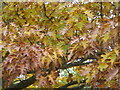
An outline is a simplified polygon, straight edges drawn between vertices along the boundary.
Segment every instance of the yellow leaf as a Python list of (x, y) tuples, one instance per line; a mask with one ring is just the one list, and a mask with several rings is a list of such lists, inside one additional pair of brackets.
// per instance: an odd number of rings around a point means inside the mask
[(83, 41), (81, 42), (84, 48), (87, 48), (88, 44), (88, 41)]
[(55, 60), (57, 59), (57, 53), (55, 52), (53, 52)]
[(63, 50), (60, 48), (57, 49), (58, 54), (62, 56), (63, 54)]
[(119, 55), (119, 50), (115, 49), (114, 48), (114, 52), (115, 52), (118, 57)]
[(106, 42), (110, 37), (109, 36), (109, 32), (105, 34), (103, 38), (104, 41)]
[(56, 84), (54, 80), (51, 75), (48, 75), (48, 76), (50, 80), (53, 84)]
[(100, 70), (101, 71), (102, 71), (108, 67), (109, 66), (105, 63), (100, 63), (98, 67)]
[(87, 11), (86, 9), (85, 14), (87, 14), (88, 17), (93, 18), (94, 17), (92, 13), (88, 10)]
[(23, 33), (30, 35), (31, 33), (32, 32), (26, 31)]

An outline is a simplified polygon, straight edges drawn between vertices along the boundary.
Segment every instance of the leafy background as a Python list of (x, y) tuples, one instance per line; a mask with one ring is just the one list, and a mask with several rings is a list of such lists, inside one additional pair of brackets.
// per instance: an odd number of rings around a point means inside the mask
[(91, 87), (107, 87), (118, 88), (118, 82), (119, 74), (118, 76), (119, 68), (119, 53), (118, 48), (119, 50), (118, 41), (118, 18), (119, 20), (118, 11), (118, 2), (88, 2), (84, 3), (80, 2), (45, 2), (47, 3), (41, 2), (5, 2), (3, 7), (1, 24), (2, 28), (1, 32), (2, 38), (0, 47), (1, 47), (2, 56), (3, 64), (3, 77), (4, 87), (6, 88), (13, 87), (16, 83), (16, 85), (22, 81), (26, 80), (33, 77), (35, 81), (30, 86), (26, 86), (26, 88), (39, 88), (37, 87), (46, 88), (58, 88), (63, 86), (68, 83), (75, 81), (77, 81), (77, 84), (70, 86), (71, 88), (75, 86), (83, 85)]

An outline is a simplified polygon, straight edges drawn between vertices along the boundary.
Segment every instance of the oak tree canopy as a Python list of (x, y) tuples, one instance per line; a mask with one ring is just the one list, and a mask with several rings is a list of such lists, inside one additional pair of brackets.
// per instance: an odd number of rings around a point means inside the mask
[(119, 74), (118, 76), (120, 61), (119, 55), (118, 36), (118, 21), (119, 17), (118, 13), (119, 8), (117, 2), (88, 2), (84, 3), (80, 2), (4, 2), (2, 14), (2, 22), (1, 20), (2, 30), (1, 34), (2, 36), (2, 40), (0, 40), (1, 45), (0, 45), (2, 53), (3, 67), (3, 87), (8, 89), (11, 88), (18, 88), (20, 89), (27, 88), (77, 88), (91, 87), (108, 88), (106, 87), (114, 88), (118, 88), (119, 84), (118, 82)]

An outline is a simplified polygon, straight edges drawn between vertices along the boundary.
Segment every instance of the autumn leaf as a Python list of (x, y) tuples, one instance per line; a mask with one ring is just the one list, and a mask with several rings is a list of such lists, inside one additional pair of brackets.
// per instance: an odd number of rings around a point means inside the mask
[(107, 72), (110, 72), (104, 76), (106, 76), (106, 80), (108, 81), (113, 80), (111, 79), (117, 75), (115, 74), (118, 74), (119, 69), (117, 68), (113, 68)]
[[(118, 13), (118, 2), (80, 2), (76, 1), (66, 2), (62, 2), (63, 0), (59, 2), (30, 2), (29, 0), (26, 2), (0, 2), (2, 5), (1, 14), (2, 14), (0, 22), (1, 30), (0, 34), (1, 38), (0, 43), (0, 50), (2, 58), (0, 59), (0, 63), (2, 63), (2, 78), (4, 82), (3, 85), (3, 89), (16, 88), (22, 88), (22, 89), (31, 87), (32, 88), (63, 88), (61, 87), (70, 88), (68, 87), (74, 88), (79, 87), (85, 83), (85, 89), (88, 83), (89, 87), (100, 87), (105, 88), (109, 86), (111, 88), (119, 86), (118, 80), (119, 62), (118, 24), (118, 19), (120, 18), (117, 13)], [(21, 75), (25, 76), (25, 80), (19, 81), (14, 81), (19, 79), (20, 74)]]
[(103, 39), (105, 42), (110, 38), (109, 33), (109, 32), (105, 34), (103, 38)]
[(84, 23), (82, 20), (81, 22), (79, 22), (76, 24), (79, 29), (82, 30)]
[(93, 18), (94, 17), (91, 11), (86, 10), (85, 13), (86, 15), (87, 13), (88, 17)]
[(99, 67), (100, 71), (102, 71), (108, 67), (109, 66), (105, 63), (101, 63), (100, 65), (99, 63), (98, 69)]

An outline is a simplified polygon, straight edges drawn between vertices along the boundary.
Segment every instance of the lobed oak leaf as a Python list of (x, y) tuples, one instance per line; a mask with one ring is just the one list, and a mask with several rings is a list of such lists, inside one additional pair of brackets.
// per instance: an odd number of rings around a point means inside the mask
[(115, 68), (112, 68), (108, 71), (109, 73), (105, 75), (107, 81), (109, 81), (113, 79), (118, 73), (119, 72), (119, 68), (117, 67), (113, 67)]
[(63, 50), (60, 48), (58, 48), (57, 51), (60, 56), (63, 56)]
[(116, 54), (112, 54), (107, 58), (110, 59), (111, 64), (113, 64), (117, 57), (116, 58)]
[(75, 37), (73, 37), (70, 43), (71, 45), (75, 43), (75, 42), (79, 42), (79, 38)]
[(50, 81), (54, 84), (56, 84), (56, 83), (52, 76), (50, 75), (48, 75)]
[(100, 71), (102, 71), (108, 67), (109, 66), (105, 63), (99, 63), (98, 69), (99, 67)]
[(110, 40), (110, 33), (109, 32), (105, 34), (103, 38), (103, 40), (106, 42), (109, 38)]
[(93, 18), (94, 16), (90, 10), (85, 10), (85, 14), (89, 15), (88, 16), (88, 17)]

